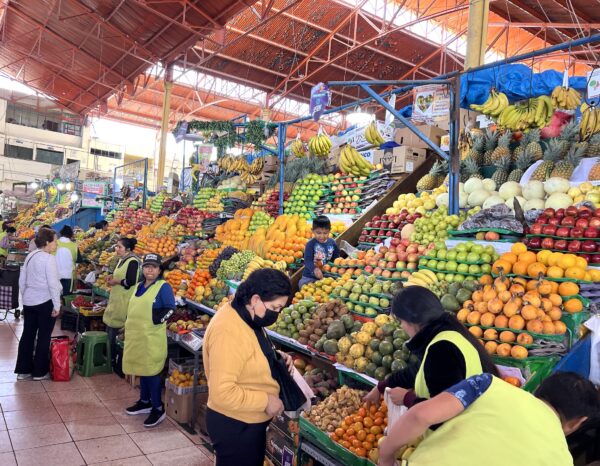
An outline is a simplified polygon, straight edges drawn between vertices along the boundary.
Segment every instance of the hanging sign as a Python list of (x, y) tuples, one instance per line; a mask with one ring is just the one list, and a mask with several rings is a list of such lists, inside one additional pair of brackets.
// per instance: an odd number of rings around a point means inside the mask
[(600, 67), (588, 72), (587, 87), (587, 99), (594, 99), (600, 96)]
[(97, 196), (102, 196), (106, 195), (108, 186), (106, 182), (94, 181), (84, 181), (82, 185), (82, 207), (95, 208), (102, 208), (105, 202), (101, 201), (97, 201)]
[(444, 85), (427, 85), (414, 88), (413, 93), (413, 109), (412, 118), (413, 120), (425, 122), (429, 124), (433, 124), (438, 120), (448, 119), (450, 110), (450, 100), (448, 87)]
[[(386, 110), (385, 119), (385, 125), (386, 127), (390, 126), (393, 122), (395, 118), (395, 116), (388, 110)], [(391, 107), (395, 108), (396, 100), (396, 94), (392, 94), (390, 97), (388, 102)]]
[(331, 94), (327, 85), (323, 83), (319, 83), (311, 88), (311, 93), (309, 111), (312, 116), (314, 121), (318, 121), (321, 116), (330, 104), (331, 98)]

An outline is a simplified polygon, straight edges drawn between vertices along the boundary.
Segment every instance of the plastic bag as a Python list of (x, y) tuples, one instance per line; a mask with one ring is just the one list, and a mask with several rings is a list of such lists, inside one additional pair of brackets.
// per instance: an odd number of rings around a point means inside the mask
[(589, 320), (584, 323), (585, 327), (592, 331), (591, 340), (590, 365), (589, 376), (589, 380), (597, 386), (600, 386), (600, 315), (594, 315)]
[(96, 275), (94, 271), (92, 271), (87, 274), (84, 280), (85, 283), (93, 284), (96, 280)]
[(74, 349), (74, 341), (67, 336), (59, 336), (55, 337), (52, 337), (50, 347), (51, 360), (50, 361), (50, 373), (53, 381), (70, 381), (72, 375), (75, 368), (76, 355)]
[(407, 407), (403, 405), (398, 405), (394, 403), (391, 399), (390, 392), (391, 388), (386, 388), (384, 394), (384, 400), (387, 406), (388, 414), (388, 424), (386, 430), (390, 429), (398, 419), (408, 411)]
[(292, 418), (297, 418), (299, 412), (308, 410), (311, 406), (311, 400), (315, 397), (314, 393), (311, 388), (303, 377), (298, 370), (294, 367), (292, 376), (294, 380), (306, 398), (305, 402), (298, 410), (294, 411), (286, 411), (285, 414)]

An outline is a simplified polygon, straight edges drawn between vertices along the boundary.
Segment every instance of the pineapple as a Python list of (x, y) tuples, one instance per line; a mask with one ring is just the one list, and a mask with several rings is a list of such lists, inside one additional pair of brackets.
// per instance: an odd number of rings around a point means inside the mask
[(597, 160), (590, 171), (588, 176), (588, 180), (591, 181), (600, 181), (600, 160)]
[(493, 175), (492, 179), (498, 187), (507, 181), (509, 168), (510, 167), (511, 159), (510, 154), (508, 154), (503, 157), (499, 159), (495, 162), (496, 170)]
[(444, 173), (444, 167), (441, 161), (436, 161), (430, 170), (428, 174), (422, 177), (417, 183), (417, 191), (419, 192), (432, 190), (439, 186), (442, 182)]
[(548, 146), (544, 154), (542, 163), (539, 164), (531, 175), (531, 180), (544, 181), (548, 178), (548, 176), (552, 171), (556, 162), (560, 159), (563, 143), (564, 142), (556, 138), (554, 138), (549, 141)]
[(478, 166), (483, 162), (483, 155), (485, 143), (485, 139), (483, 135), (479, 134), (473, 137), (473, 145), (468, 154), (466, 158), (471, 158), (475, 161)]
[(526, 146), (534, 161), (539, 160), (543, 158), (543, 151), (539, 141), (540, 141), (540, 129), (531, 129), (528, 134), (527, 140), (528, 142)]
[(593, 135), (589, 141), (586, 151), (585, 157), (596, 157), (600, 156), (600, 133), (598, 133)]
[(559, 139), (562, 143), (561, 152), (561, 158), (564, 158), (567, 154), (571, 145), (575, 143), (579, 135), (579, 123), (573, 119), (570, 122), (563, 126)]
[(493, 163), (497, 162), (499, 159), (503, 158), (507, 155), (511, 155), (509, 147), (512, 137), (512, 132), (508, 129), (503, 135), (499, 137), (498, 142), (498, 146), (494, 150), (491, 155)]
[(516, 168), (511, 171), (508, 178), (508, 181), (514, 181), (519, 182), (527, 169), (531, 165), (532, 161), (532, 157), (526, 147), (516, 161)]
[(512, 154), (512, 161), (516, 163), (516, 162), (523, 153), (530, 141), (530, 138), (529, 133), (523, 133), (523, 135), (519, 143), (519, 144), (514, 150)]
[(491, 131), (488, 127), (485, 134), (485, 151), (483, 159), (483, 165), (492, 165), (493, 163), (492, 156), (493, 152), (497, 145), (498, 137), (498, 133), (495, 131)]
[(575, 144), (570, 147), (570, 148), (568, 153), (566, 157), (555, 164), (550, 176), (553, 177), (560, 177), (565, 179), (570, 180), (574, 170), (579, 164), (585, 152), (586, 148), (585, 146), (579, 146)]
[(480, 173), (480, 168), (474, 158), (468, 157), (462, 162), (461, 169), (461, 182), (465, 182), (471, 178), (483, 179), (483, 177)]

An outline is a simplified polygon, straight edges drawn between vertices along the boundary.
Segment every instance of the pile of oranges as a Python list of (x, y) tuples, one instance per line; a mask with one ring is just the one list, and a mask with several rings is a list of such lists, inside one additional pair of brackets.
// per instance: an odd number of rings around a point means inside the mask
[(332, 440), (340, 444), (359, 457), (368, 457), (372, 455), (372, 450), (377, 449), (379, 440), (385, 435), (383, 433), (387, 424), (387, 405), (382, 401), (378, 407), (374, 405), (368, 406), (364, 403), (354, 415), (347, 416), (335, 430), (331, 435)]
[[(196, 269), (191, 281), (188, 285), (188, 288), (185, 296), (189, 299), (201, 301), (199, 300), (204, 296), (207, 289), (206, 287), (209, 283), (212, 278), (208, 270)], [(210, 293), (210, 289), (208, 292)]]
[(274, 261), (284, 261), (288, 264), (291, 264), (298, 260), (303, 258), (305, 246), (308, 239), (301, 237), (292, 237), (282, 241), (273, 241), (272, 246), (269, 250), (265, 252), (265, 258)]
[(559, 252), (553, 252), (549, 250), (543, 250), (536, 253), (528, 250), (526, 245), (522, 243), (515, 243), (512, 247), (510, 252), (502, 254), (498, 260), (492, 265), (492, 273), (497, 274), (514, 274), (528, 277), (537, 278), (541, 275), (553, 279), (567, 278), (575, 280), (582, 280), (595, 282), (600, 280), (600, 271), (589, 268), (585, 259), (574, 254), (567, 254)]

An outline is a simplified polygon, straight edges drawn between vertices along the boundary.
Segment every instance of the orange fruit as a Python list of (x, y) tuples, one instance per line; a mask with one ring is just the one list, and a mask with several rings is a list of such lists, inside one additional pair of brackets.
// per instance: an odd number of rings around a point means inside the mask
[(516, 345), (511, 348), (510, 354), (513, 358), (518, 359), (525, 359), (528, 355), (528, 350), (520, 345)]
[(499, 335), (499, 340), (504, 343), (510, 343), (515, 341), (516, 337), (516, 336), (513, 332), (509, 331), (502, 331)]
[(509, 262), (509, 263), (514, 264), (518, 261), (518, 255), (512, 252), (508, 252), (501, 255), (500, 260), (503, 260)]
[(483, 336), (483, 331), (480, 327), (476, 326), (469, 327), (469, 332), (477, 338), (481, 338), (482, 334)]
[(561, 267), (557, 266), (552, 266), (548, 268), (546, 273), (548, 277), (553, 278), (562, 278), (564, 275), (564, 271)]
[(528, 264), (531, 264), (537, 262), (537, 257), (535, 253), (531, 251), (526, 251), (520, 254), (519, 253), (518, 260), (520, 262), (524, 262)]
[(541, 263), (537, 262), (530, 264), (527, 269), (527, 274), (528, 276), (537, 278), (540, 274), (545, 274), (547, 269), (545, 265)]
[(536, 254), (537, 261), (542, 263), (545, 265), (550, 265), (548, 264), (548, 260), (549, 256), (553, 253), (549, 250), (541, 250), (543, 251), (538, 251), (537, 256)]
[(555, 327), (551, 320), (549, 321), (543, 321), (542, 324), (543, 324), (543, 328), (542, 333), (545, 334), (550, 335), (555, 334)]
[(543, 332), (543, 324), (541, 320), (535, 319), (527, 322), (526, 329), (530, 332), (539, 334)]
[(551, 293), (548, 297), (548, 298), (551, 302), (553, 306), (559, 306), (562, 304), (562, 300), (561, 296), (555, 293)]
[(583, 305), (581, 301), (579, 299), (575, 298), (571, 298), (564, 302), (563, 306), (566, 311), (570, 313), (577, 313), (582, 311), (583, 309)]
[(520, 333), (517, 337), (516, 342), (522, 345), (529, 345), (533, 343), (533, 337), (530, 335), (526, 333)]
[(558, 264), (558, 262), (563, 255), (563, 254), (558, 252), (554, 252), (549, 255), (548, 254), (547, 265), (550, 266), (554, 266)]
[(487, 353), (491, 355), (496, 354), (498, 343), (495, 341), (488, 341), (487, 343), (486, 341), (484, 347)]
[(511, 345), (507, 343), (503, 343), (499, 344), (496, 350), (496, 353), (500, 356), (504, 357), (508, 357), (511, 353)]
[[(485, 327), (489, 327), (493, 326), (495, 318), (495, 315), (489, 312), (487, 312), (482, 315), (481, 316), (480, 320), (480, 324)], [(458, 318), (458, 313), (457, 316)], [(459, 320), (460, 322), (460, 317)]]
[(578, 256), (575, 256), (575, 266), (584, 269), (586, 269), (588, 265), (586, 260), (582, 257)]
[(516, 255), (518, 255), (527, 252), (527, 247), (524, 243), (520, 242), (518, 242), (513, 244), (511, 248), (511, 252)]
[(499, 315), (495, 318), (494, 322), (494, 326), (500, 328), (507, 328), (509, 321), (508, 317), (507, 317), (503, 315)]
[(479, 312), (475, 311), (471, 311), (468, 315), (467, 318), (467, 322), (471, 324), (476, 325), (480, 323), (480, 319), (481, 315)]
[(565, 323), (561, 321), (554, 321), (553, 324), (554, 324), (554, 328), (555, 334), (562, 335), (566, 333), (567, 332), (567, 328)]
[(492, 267), (492, 272), (496, 274), (500, 274), (501, 272), (505, 274), (511, 273), (513, 263), (512, 263), (501, 258), (495, 262), (494, 263)]
[(459, 321), (463, 323), (464, 323), (467, 321), (467, 317), (470, 311), (467, 309), (463, 308), (459, 310), (456, 316)]
[(520, 330), (524, 328), (525, 326), (525, 321), (522, 316), (518, 315), (515, 315), (510, 318), (508, 322), (508, 327), (514, 330)]
[(538, 308), (532, 305), (525, 305), (521, 310), (521, 317), (527, 321), (529, 321), (537, 318), (537, 314)]
[(498, 331), (495, 329), (486, 329), (483, 333), (483, 338), (489, 340), (494, 340), (498, 339)]
[(527, 267), (529, 266), (529, 262), (519, 261), (513, 265), (512, 269), (512, 273), (519, 275), (527, 275)]
[(570, 282), (563, 282), (559, 284), (558, 290), (558, 294), (561, 296), (570, 296), (575, 295), (579, 293), (579, 287), (576, 283)]
[(565, 270), (564, 276), (567, 278), (582, 280), (584, 279), (585, 275), (585, 269), (584, 269), (577, 267), (570, 267)]

